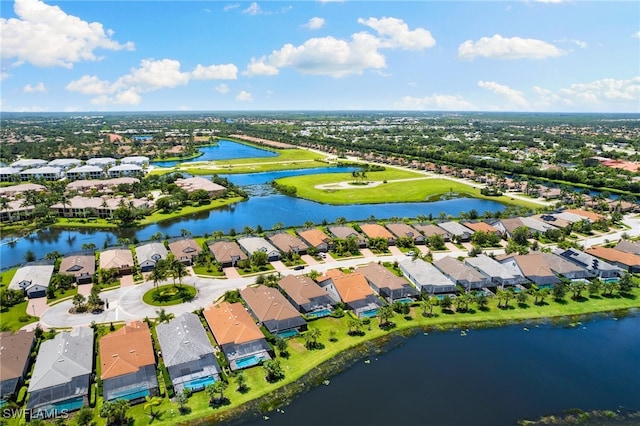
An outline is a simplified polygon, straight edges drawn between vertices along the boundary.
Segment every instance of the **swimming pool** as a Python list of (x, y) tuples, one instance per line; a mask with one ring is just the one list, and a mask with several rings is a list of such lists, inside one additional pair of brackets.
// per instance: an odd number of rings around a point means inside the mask
[(149, 389), (145, 388), (135, 388), (133, 389), (129, 389), (118, 392), (116, 392), (109, 396), (109, 400), (121, 399), (125, 399), (130, 401), (133, 400), (143, 398), (150, 395)]
[(413, 303), (413, 299), (409, 297), (405, 297), (398, 299), (394, 300), (394, 303), (397, 302), (405, 304), (409, 304)]
[(377, 307), (376, 309), (372, 309), (363, 311), (361, 315), (362, 317), (369, 318), (377, 316), (378, 312), (378, 311)]
[(315, 318), (318, 318), (327, 316), (331, 314), (331, 310), (329, 309), (321, 309), (323, 310), (319, 310), (308, 313), (307, 316)]
[(286, 330), (281, 332), (275, 333), (278, 336), (283, 338), (287, 338), (295, 336), (299, 334), (298, 330), (294, 329), (289, 329), (291, 330)]
[(183, 386), (188, 389), (193, 390), (198, 390), (203, 389), (210, 384), (212, 384), (216, 381), (214, 377), (202, 377), (204, 378), (200, 378), (192, 380), (188, 382), (185, 382)]
[(237, 369), (241, 369), (253, 366), (258, 364), (266, 359), (267, 358), (263, 355), (254, 355), (247, 357), (236, 360), (235, 363)]

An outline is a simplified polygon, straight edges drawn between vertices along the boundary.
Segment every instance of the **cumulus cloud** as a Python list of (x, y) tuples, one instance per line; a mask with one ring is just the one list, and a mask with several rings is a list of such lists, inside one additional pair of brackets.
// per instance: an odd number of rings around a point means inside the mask
[(640, 31), (637, 32), (633, 34), (632, 33), (632, 37), (640, 39)]
[(46, 92), (47, 90), (44, 84), (45, 83), (40, 82), (33, 86), (31, 84), (27, 84), (23, 89), (23, 93), (27, 93)]
[(235, 99), (238, 101), (243, 102), (248, 102), (253, 100), (253, 98), (251, 93), (243, 90), (244, 91), (239, 92)]
[(478, 86), (482, 88), (490, 91), (504, 97), (512, 104), (522, 107), (528, 106), (528, 103), (524, 96), (522, 92), (513, 89), (505, 85), (500, 84), (495, 82), (487, 81), (479, 81)]
[(478, 109), (471, 103), (467, 101), (462, 97), (458, 95), (449, 95), (436, 94), (420, 98), (408, 96), (403, 97), (401, 100), (394, 105), (396, 109), (411, 110), (442, 110), (465, 111)]
[(358, 19), (358, 23), (365, 25), (375, 30), (381, 37), (381, 41), (382, 47), (395, 48), (399, 48), (409, 50), (423, 50), (433, 47), (436, 43), (430, 32), (422, 28), (418, 28), (412, 31), (404, 21), (400, 19), (391, 17), (384, 17), (380, 19), (375, 18), (363, 19)]
[(469, 40), (462, 43), (458, 49), (458, 58), (465, 60), (473, 60), (476, 56), (499, 59), (542, 59), (561, 56), (566, 53), (552, 44), (536, 39), (526, 39), (518, 37), (505, 38), (497, 34), (491, 37), (483, 37), (476, 42)]
[(255, 2), (254, 1), (251, 5), (242, 11), (244, 14), (248, 14), (254, 16), (263, 13), (259, 5)]
[(2, 81), (10, 77), (12, 75), (5, 71), (0, 71), (0, 81)]
[(26, 62), (39, 67), (51, 67), (56, 66), (72, 68), (74, 63), (82, 61), (94, 61), (102, 59), (94, 53), (97, 49), (101, 49), (117, 51), (122, 49), (133, 50), (135, 45), (130, 42), (120, 44), (112, 39), (113, 33), (110, 29), (105, 31), (102, 24), (97, 22), (89, 23), (75, 16), (66, 14), (60, 7), (47, 5), (39, 0), (15, 0), (14, 10), (18, 18), (0, 19), (0, 33), (2, 33), (2, 46), (1, 55), (3, 59), (15, 59), (20, 63)]
[(230, 5), (225, 5), (222, 10), (226, 12), (240, 7), (240, 4), (228, 4)]
[(138, 105), (141, 101), (141, 95), (147, 93), (162, 89), (172, 88), (188, 84), (191, 79), (199, 80), (222, 79), (232, 79), (236, 78), (237, 69), (233, 64), (204, 66), (198, 64), (192, 72), (182, 71), (180, 61), (170, 59), (154, 60), (146, 59), (141, 61), (140, 67), (132, 69), (129, 74), (124, 75), (113, 82), (102, 80), (95, 76), (84, 75), (79, 79), (71, 82), (66, 86), (66, 90), (95, 97), (90, 101), (97, 105), (114, 104)]
[(229, 86), (226, 84), (222, 83), (214, 87), (214, 91), (215, 90), (219, 93), (224, 94), (228, 93), (230, 90)]
[(367, 20), (360, 19), (358, 22), (376, 30), (377, 36), (365, 31), (352, 34), (350, 39), (340, 39), (330, 36), (319, 38), (312, 38), (297, 46), (286, 44), (281, 48), (259, 58), (253, 58), (243, 74), (248, 76), (265, 75), (277, 75), (280, 69), (287, 67), (292, 68), (301, 73), (315, 75), (326, 75), (338, 78), (350, 75), (362, 74), (366, 70), (379, 70), (386, 67), (385, 57), (379, 50), (384, 49), (398, 49), (422, 50), (433, 46), (435, 42), (428, 31), (423, 29), (409, 30), (408, 26), (401, 20), (394, 18), (385, 18), (379, 19), (371, 18)]
[(313, 17), (305, 24), (302, 26), (310, 30), (314, 30), (322, 28), (325, 24), (325, 19), (320, 17)]
[(640, 76), (625, 80), (606, 78), (586, 83), (575, 83), (557, 90), (552, 90), (538, 86), (534, 87), (534, 93), (538, 96), (537, 104), (546, 109), (562, 110), (578, 108), (583, 111), (588, 110), (598, 111), (603, 110), (639, 111), (640, 99)]

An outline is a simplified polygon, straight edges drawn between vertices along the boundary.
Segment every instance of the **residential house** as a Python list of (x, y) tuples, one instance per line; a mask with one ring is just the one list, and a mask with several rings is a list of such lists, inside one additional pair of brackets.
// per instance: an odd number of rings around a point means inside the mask
[(0, 182), (10, 182), (20, 180), (20, 173), (23, 168), (15, 167), (0, 167)]
[(337, 269), (330, 269), (322, 275), (316, 279), (316, 281), (320, 287), (324, 290), (333, 302), (335, 304), (339, 304), (342, 300), (333, 282), (333, 279), (345, 275), (341, 270)]
[(326, 252), (333, 248), (333, 244), (331, 238), (326, 234), (320, 230), (316, 228), (298, 231), (298, 235), (309, 245), (307, 246), (313, 247), (320, 252)]
[(264, 325), (270, 333), (284, 336), (288, 336), (307, 329), (307, 323), (295, 307), (282, 295), (278, 289), (273, 288), (262, 285), (252, 287), (247, 287), (240, 291), (241, 297), (246, 303), (249, 310), (254, 316), (260, 324)]
[(179, 239), (173, 240), (168, 241), (169, 249), (176, 259), (181, 262), (187, 265), (192, 265), (198, 255), (202, 250), (195, 240), (191, 238), (183, 238)]
[(286, 232), (281, 232), (275, 234), (268, 237), (269, 241), (283, 253), (288, 253), (305, 254), (308, 247), (302, 240)]
[(513, 286), (525, 283), (526, 279), (522, 275), (515, 271), (511, 270), (497, 261), (483, 254), (477, 255), (479, 256), (466, 258), (465, 262), (479, 271), (486, 276), (490, 278), (492, 283), (496, 286), (504, 287), (505, 286)]
[(204, 309), (203, 314), (214, 337), (228, 361), (230, 369), (234, 371), (253, 366), (272, 358), (272, 350), (264, 335), (242, 303), (233, 303), (223, 302)]
[(380, 296), (390, 303), (400, 299), (413, 298), (417, 297), (420, 293), (416, 287), (403, 278), (398, 276), (379, 263), (372, 262), (357, 268), (357, 272), (364, 275), (371, 288)]
[(284, 291), (287, 298), (298, 311), (312, 317), (320, 317), (329, 315), (332, 309), (333, 301), (326, 292), (317, 283), (307, 276), (301, 275), (287, 275), (278, 282), (279, 287)]
[(160, 346), (162, 357), (170, 377), (176, 394), (182, 393), (185, 388), (194, 391), (198, 391), (220, 379), (221, 370), (216, 360), (213, 347), (199, 318), (196, 314), (187, 312), (166, 323), (161, 323), (156, 326), (157, 339)]
[(562, 213), (567, 213), (574, 214), (584, 219), (588, 220), (592, 223), (594, 223), (605, 218), (603, 215), (590, 211), (582, 209), (564, 209)]
[(93, 329), (86, 327), (81, 327), (59, 333), (52, 339), (43, 341), (40, 346), (28, 388), (27, 408), (31, 413), (33, 418), (38, 411), (46, 411), (61, 410), (73, 411), (89, 405), (89, 389), (91, 377), (93, 373), (94, 335)]
[(461, 224), (457, 222), (453, 221), (448, 221), (444, 222), (438, 223), (438, 226), (447, 232), (451, 235), (456, 237), (459, 241), (464, 242), (469, 241), (473, 232), (472, 230)]
[(41, 167), (45, 166), (48, 162), (46, 160), (36, 159), (20, 159), (8, 165), (11, 167), (16, 168), (34, 168)]
[(122, 164), (132, 164), (137, 165), (141, 167), (148, 166), (150, 161), (149, 157), (143, 156), (129, 156), (121, 159), (120, 162)]
[(334, 238), (346, 240), (352, 238), (356, 239), (360, 248), (363, 248), (367, 246), (367, 242), (365, 238), (359, 233), (349, 226), (343, 225), (337, 225), (328, 227), (328, 231), (332, 234)]
[(446, 256), (438, 260), (435, 260), (433, 264), (457, 285), (461, 286), (467, 291), (481, 289), (491, 285), (491, 280), (472, 267), (451, 256)]
[(144, 321), (134, 321), (102, 337), (99, 342), (99, 351), (101, 363), (101, 376), (104, 400), (109, 401), (117, 399), (125, 399), (133, 403), (145, 401), (145, 397), (159, 395), (159, 389), (156, 371), (156, 360), (149, 327)]
[(634, 242), (627, 240), (620, 240), (614, 248), (617, 250), (638, 255), (640, 255), (640, 242)]
[(464, 226), (470, 229), (474, 232), (483, 232), (487, 234), (501, 234), (501, 232), (497, 229), (491, 225), (485, 222), (480, 221), (474, 222), (469, 221), (463, 223)]
[(86, 161), (86, 165), (99, 167), (103, 169), (105, 169), (112, 166), (115, 166), (116, 162), (117, 161), (113, 158), (109, 157), (96, 157), (98, 158), (93, 158), (89, 159)]
[(15, 333), (8, 331), (4, 332), (0, 332), (0, 400), (6, 400), (16, 395), (28, 372), (31, 352), (33, 348), (35, 340), (35, 331), (20, 330)]
[(59, 158), (61, 159), (55, 159), (51, 161), (48, 162), (48, 166), (52, 167), (56, 167), (62, 170), (65, 170), (70, 168), (73, 167), (79, 166), (82, 162), (81, 160), (75, 159), (63, 158)]
[(533, 215), (532, 218), (539, 221), (543, 222), (556, 228), (563, 229), (567, 229), (571, 227), (572, 223), (564, 219), (563, 219), (552, 213), (544, 213), (546, 214)]
[(134, 262), (132, 253), (129, 248), (115, 248), (102, 251), (99, 256), (99, 269), (117, 269), (119, 275), (129, 275), (133, 273)]
[(594, 246), (586, 250), (586, 253), (597, 257), (603, 259), (620, 268), (631, 273), (640, 273), (640, 255), (629, 253), (612, 248), (610, 248), (599, 246)]
[(217, 262), (221, 264), (222, 267), (236, 266), (240, 260), (244, 260), (248, 258), (247, 254), (243, 251), (237, 243), (233, 241), (215, 241), (217, 242), (207, 243), (208, 247)]
[(250, 255), (257, 251), (261, 251), (266, 253), (269, 261), (276, 261), (280, 259), (280, 251), (265, 239), (261, 237), (246, 237), (238, 239), (238, 243), (242, 248), (246, 252)]
[(532, 282), (540, 288), (548, 287), (552, 287), (561, 281), (551, 268), (544, 262), (539, 253), (532, 253), (524, 255), (508, 255), (498, 261), (502, 264), (522, 275)]
[(107, 171), (107, 175), (111, 178), (116, 178), (128, 176), (141, 176), (144, 172), (142, 167), (138, 165), (134, 164), (121, 164), (109, 168)]
[(44, 192), (48, 189), (43, 185), (31, 183), (23, 183), (25, 184), (20, 184), (3, 187), (0, 187), (0, 197), (15, 197), (19, 195), (23, 194), (29, 191), (38, 192)]
[(556, 274), (571, 280), (584, 279), (591, 277), (591, 273), (584, 268), (562, 257), (552, 253), (537, 253), (540, 257), (540, 261), (543, 262)]
[(159, 260), (167, 258), (168, 252), (163, 243), (159, 242), (151, 242), (140, 245), (135, 248), (136, 255), (141, 272), (148, 272), (152, 271)]
[[(355, 273), (335, 275), (330, 277), (329, 279), (339, 295), (342, 302), (352, 309), (357, 317), (362, 318), (367, 318), (376, 316), (379, 308), (384, 305), (382, 300), (377, 297), (369, 285), (365, 277), (361, 273), (355, 272)], [(324, 287), (328, 283), (319, 283)]]
[(452, 293), (457, 292), (457, 288), (456, 283), (431, 264), (419, 258), (414, 259), (405, 259), (399, 263), (400, 269), (407, 278), (418, 288), (423, 292), (431, 295), (435, 294)]
[(32, 205), (25, 205), (23, 200), (17, 199), (19, 200), (14, 200), (8, 201), (6, 205), (0, 211), (0, 221), (5, 222), (11, 222), (20, 220), (24, 220), (32, 217), (36, 208)]
[(401, 222), (399, 223), (390, 223), (385, 226), (395, 237), (399, 238), (404, 237), (409, 238), (416, 244), (425, 244), (425, 239), (424, 235), (420, 233), (417, 229), (407, 224)]
[(364, 234), (368, 239), (380, 238), (385, 239), (390, 246), (395, 245), (396, 241), (396, 237), (388, 230), (383, 226), (379, 224), (375, 223), (369, 223), (367, 224), (361, 224), (360, 228)]
[(92, 250), (82, 251), (83, 252), (70, 253), (64, 256), (61, 261), (59, 269), (59, 274), (72, 275), (75, 277), (77, 284), (88, 284), (92, 283), (96, 268), (96, 259), (95, 254)]
[(19, 268), (11, 280), (8, 288), (14, 290), (23, 290), (28, 298), (34, 298), (45, 297), (54, 271), (54, 264), (48, 261), (40, 261), (38, 262), (30, 262)]
[(52, 181), (59, 180), (62, 176), (62, 172), (60, 168), (47, 166), (42, 166), (44, 167), (31, 168), (20, 171), (20, 176), (22, 181), (27, 181), (36, 179), (40, 179), (48, 181)]
[(441, 235), (446, 243), (451, 240), (451, 233), (440, 227), (436, 225), (430, 224), (414, 224), (413, 227), (421, 233), (427, 238), (431, 237), (435, 235)]
[(120, 184), (131, 185), (137, 183), (141, 180), (130, 177), (122, 177), (120, 178), (97, 180), (78, 180), (67, 184), (66, 189), (68, 191), (76, 191), (81, 193), (93, 190), (101, 192), (113, 192)]
[(88, 179), (100, 179), (104, 177), (104, 172), (102, 168), (98, 166), (88, 165), (84, 165), (75, 167), (66, 171), (65, 175), (69, 180)]
[(227, 188), (214, 182), (206, 178), (202, 177), (192, 177), (190, 178), (180, 178), (175, 181), (176, 185), (187, 192), (187, 193), (191, 193), (197, 190), (204, 190), (213, 198), (218, 197), (223, 195)]
[(557, 248), (552, 251), (559, 256), (572, 262), (587, 270), (591, 278), (592, 277), (597, 277), (601, 279), (615, 278), (619, 277), (622, 271), (619, 267), (608, 263), (592, 255), (573, 248), (565, 249)]

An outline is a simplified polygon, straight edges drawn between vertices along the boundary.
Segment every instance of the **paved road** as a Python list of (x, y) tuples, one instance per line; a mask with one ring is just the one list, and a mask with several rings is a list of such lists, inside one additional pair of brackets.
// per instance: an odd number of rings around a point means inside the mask
[[(157, 312), (160, 308), (148, 305), (142, 301), (142, 295), (147, 291), (153, 288), (153, 283), (146, 282), (132, 287), (124, 287), (100, 293), (103, 300), (108, 301), (109, 307), (99, 314), (68, 314), (69, 309), (73, 306), (71, 300), (65, 301), (50, 307), (43, 312), (40, 317), (40, 324), (45, 328), (83, 326), (89, 325), (93, 322), (100, 323), (105, 323), (157, 317)], [(185, 284), (195, 286), (198, 291), (197, 297), (191, 302), (165, 307), (165, 311), (177, 316), (185, 312), (190, 312), (209, 306), (221, 297), (228, 290), (241, 289), (255, 282), (255, 277), (246, 277), (225, 279), (188, 276), (183, 279)], [(326, 262), (306, 267), (302, 270), (296, 271), (285, 269), (281, 270), (281, 274), (308, 274), (312, 269), (322, 273), (330, 269), (355, 267), (371, 262), (387, 262), (400, 261), (408, 257), (403, 254), (395, 254), (383, 256), (376, 256), (367, 249), (363, 249), (363, 257), (340, 260), (335, 260), (328, 256)], [(616, 231), (601, 236), (584, 239), (583, 243), (586, 247), (620, 239), (623, 233), (632, 236), (640, 236), (640, 217), (627, 216), (623, 222), (630, 228), (624, 231)], [(457, 249), (453, 251), (434, 252), (433, 256), (436, 260), (446, 256), (458, 257), (467, 255), (466, 251)], [(504, 253), (504, 250), (490, 250), (496, 255)], [(42, 306), (37, 306), (38, 311), (45, 308)], [(27, 328), (33, 328), (36, 324), (31, 324)]]

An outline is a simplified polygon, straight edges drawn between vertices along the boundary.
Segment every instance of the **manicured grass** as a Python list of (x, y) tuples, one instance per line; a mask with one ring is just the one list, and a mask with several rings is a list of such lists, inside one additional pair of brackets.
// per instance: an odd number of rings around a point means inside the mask
[(159, 210), (156, 211), (150, 215), (137, 222), (138, 225), (143, 226), (163, 221), (177, 218), (201, 212), (212, 210), (224, 206), (236, 203), (242, 201), (243, 197), (235, 197), (231, 198), (224, 198), (212, 200), (210, 204), (198, 206), (186, 206), (177, 211), (166, 213)]
[(216, 267), (212, 267), (210, 268), (206, 266), (194, 266), (193, 269), (194, 273), (197, 275), (216, 277), (224, 277), (225, 275), (223, 271), (218, 271)]
[(143, 302), (149, 305), (156, 306), (168, 306), (175, 305), (186, 302), (193, 299), (196, 295), (197, 291), (193, 286), (187, 285), (176, 285), (171, 284), (160, 286), (147, 291), (143, 296)]
[(27, 313), (28, 303), (26, 299), (25, 301), (15, 305), (10, 308), (5, 310), (5, 308), (0, 309), (0, 330), (5, 330), (16, 331), (26, 325), (37, 321), (39, 317), (35, 317)]
[(5, 271), (0, 272), (1, 285), (7, 288), (17, 271), (17, 268), (13, 268)]

